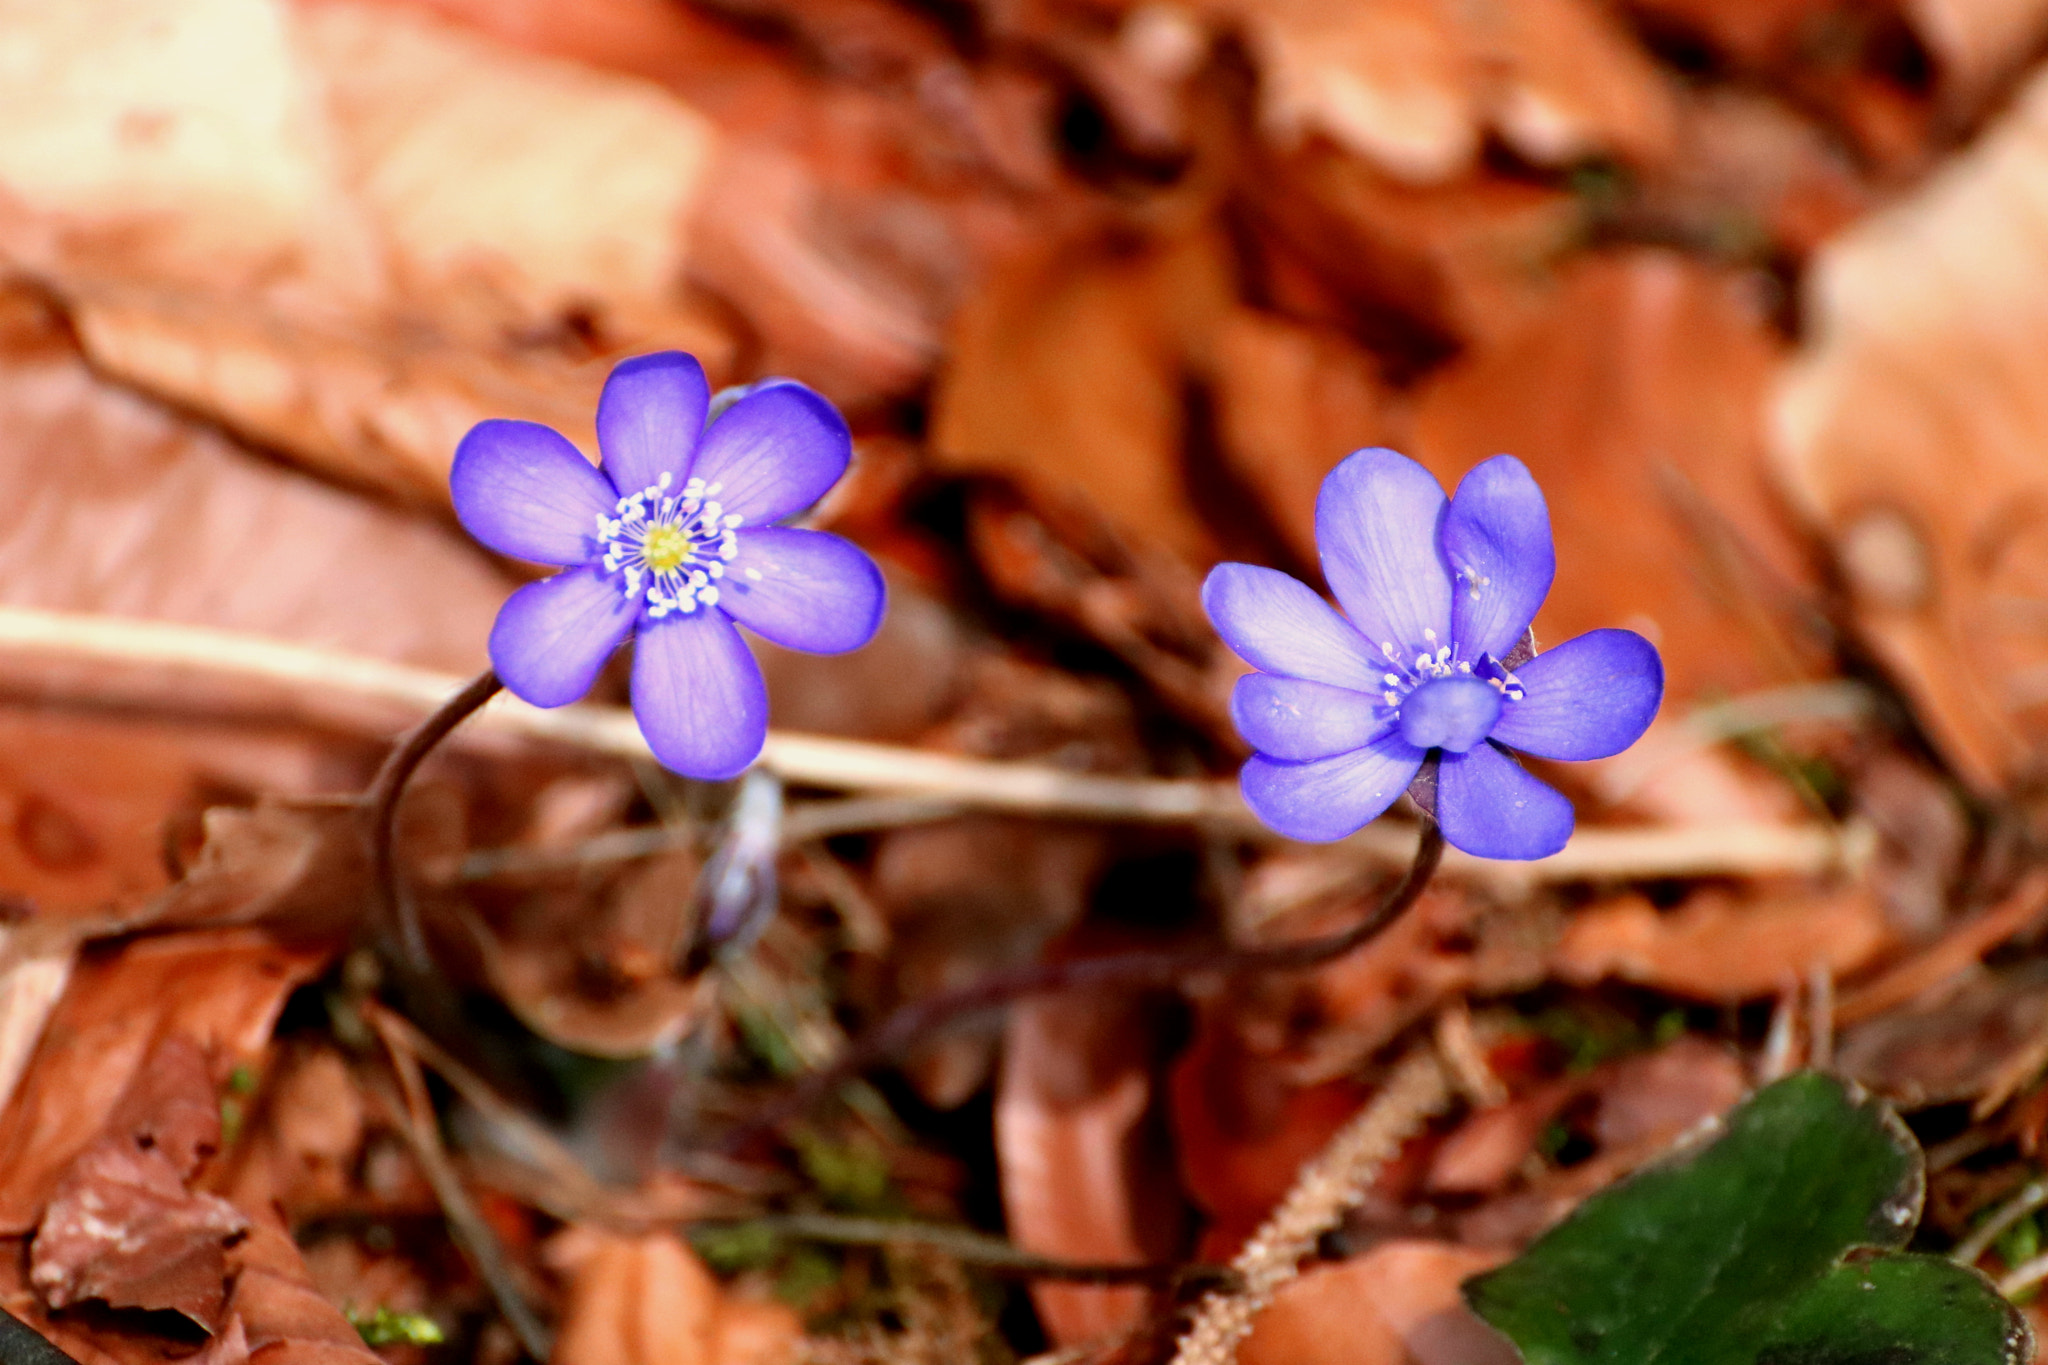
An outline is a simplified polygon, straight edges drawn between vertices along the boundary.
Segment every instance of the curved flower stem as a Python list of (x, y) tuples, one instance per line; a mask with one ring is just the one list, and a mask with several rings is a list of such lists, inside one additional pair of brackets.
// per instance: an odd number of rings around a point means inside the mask
[(416, 906), (405, 886), (396, 864), (395, 830), (398, 807), (407, 784), (420, 763), (455, 727), (486, 704), (504, 686), (494, 671), (487, 669), (400, 738), (361, 797), (370, 844), (373, 878), (384, 914), (396, 918), (406, 959), (415, 970), (424, 971), (431, 965)]
[(1445, 848), (1441, 831), (1434, 820), (1424, 819), (1415, 856), (1401, 882), (1362, 921), (1339, 933), (1291, 942), (1243, 948), (1140, 951), (1058, 962), (1036, 963), (995, 972), (962, 987), (902, 1005), (827, 1066), (805, 1075), (722, 1141), (720, 1149), (730, 1152), (802, 1114), (843, 1084), (960, 1018), (1005, 1006), (1026, 997), (1090, 988), (1163, 986), (1200, 973), (1224, 974), (1311, 969), (1350, 953), (1376, 936), (1416, 902), (1436, 871)]

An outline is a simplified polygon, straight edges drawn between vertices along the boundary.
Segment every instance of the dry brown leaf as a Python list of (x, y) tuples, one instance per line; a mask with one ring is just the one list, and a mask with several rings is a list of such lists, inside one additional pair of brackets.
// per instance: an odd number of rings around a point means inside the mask
[(1213, 557), (1212, 544), (1183, 478), (1181, 452), (1187, 433), (1183, 372), (1229, 304), (1223, 244), (1210, 232), (1161, 243), (1119, 243), (1083, 238), (1024, 253), (1003, 263), (960, 312), (933, 400), (931, 445), (942, 467), (966, 471), (1000, 470), (1061, 496), (1078, 492), (1144, 543), (1163, 544), (1199, 562)]
[(290, 991), (326, 966), (328, 950), (287, 950), (255, 929), (228, 929), (133, 940), (84, 953), (0, 1122), (0, 1233), (21, 1233), (36, 1223), (57, 1179), (94, 1137), (155, 1046), (166, 1037), (183, 1036), (207, 1056), (215, 1085), (223, 1084), (234, 1067), (259, 1061), (269, 1041), (272, 1026)]
[[(1182, 1209), (1154, 1112), (1155, 1090), (1149, 1047), (1154, 1033), (1142, 1003), (1079, 996), (1072, 1000), (1025, 1003), (1010, 1010), (994, 1113), (994, 1137), (1007, 1227), (1017, 1246), (1049, 1257), (1093, 1263), (1167, 1261), (1177, 1253)], [(1106, 1338), (1140, 1327), (1150, 1310), (1152, 1296), (1142, 1289), (1041, 1284), (1030, 1291), (1041, 1322), (1055, 1347)]]
[(781, 1365), (792, 1357), (802, 1333), (798, 1318), (786, 1307), (728, 1297), (686, 1244), (670, 1232), (624, 1237), (579, 1224), (560, 1233), (546, 1245), (546, 1258), (568, 1281), (567, 1295), (553, 1358), (557, 1365)]
[(1986, 98), (1995, 96), (2001, 83), (2039, 56), (2042, 39), (2048, 36), (2048, 4), (2040, 0), (1900, 0), (1901, 7), (1938, 67), (1946, 102), (1959, 114), (1976, 113)]
[(1842, 7), (1841, 0), (1624, 0), (1624, 9), (1659, 33), (1710, 46), (1748, 68), (1772, 66), (1789, 55), (1804, 36)]
[(1773, 445), (1784, 483), (1802, 510), (1832, 543), (1859, 628), (1909, 691), (1946, 757), (1972, 786), (1987, 792), (2039, 767), (2048, 718), (2048, 603), (2038, 586), (2048, 579), (2048, 472), (2039, 455), (2048, 426), (2048, 389), (2038, 381), (2039, 338), (2048, 327), (2048, 281), (2037, 245), (2048, 210), (2048, 81), (2037, 80), (1977, 146), (1955, 159), (1916, 195), (1837, 239), (1817, 257), (1807, 287), (1813, 338), (1784, 378), (1776, 400)]
[(1865, 967), (1897, 942), (1880, 903), (1867, 886), (1854, 885), (1828, 893), (1782, 892), (1745, 896), (1711, 888), (1700, 890), (1675, 910), (1659, 911), (1641, 896), (1629, 896), (1575, 913), (1552, 959), (1552, 970), (1564, 980), (1586, 985), (1611, 977), (1696, 999), (1729, 1002), (1768, 996), (1781, 990), (1787, 981), (1803, 981), (1818, 967), (1837, 980)]
[(562, 315), (576, 308), (652, 309), (675, 288), (687, 260), (685, 235), (715, 153), (716, 137), (708, 121), (651, 83), (627, 80), (568, 63), (511, 51), (468, 30), (410, 9), (344, 0), (309, 0), (296, 9), (295, 42), (313, 69), (307, 88), (326, 92), (345, 180), (389, 248), (394, 270), (408, 288), (503, 295), (526, 320)]
[(324, 1044), (289, 1046), (266, 1080), (257, 1111), (215, 1185), (241, 1207), (279, 1207), (295, 1223), (334, 1214), (347, 1208), (354, 1189), (354, 1170), (367, 1133), (369, 1104), (339, 1050)]
[(1670, 151), (1674, 107), (1663, 77), (1606, 12), (1580, 0), (1524, 0), (1508, 6), (1462, 6), (1440, 0), (1402, 0), (1364, 5), (1338, 0), (1287, 0), (1253, 6), (1219, 2), (1216, 8), (1240, 18), (1261, 69), (1261, 118), (1269, 134), (1285, 142), (1321, 133), (1407, 182), (1447, 181), (1471, 169), (1487, 132), (1498, 132), (1519, 154), (1538, 164), (1565, 165), (1600, 153), (1638, 160), (1658, 160)]
[(1458, 1287), (1465, 1278), (1495, 1267), (1505, 1258), (1502, 1253), (1437, 1242), (1394, 1240), (1350, 1260), (1313, 1268), (1282, 1287), (1253, 1323), (1252, 1332), (1237, 1353), (1241, 1365), (1513, 1365), (1519, 1358), (1513, 1347), (1464, 1306)]
[(252, 1357), (259, 1355), (267, 1365), (370, 1365), (382, 1358), (368, 1349), (345, 1315), (315, 1289), (301, 1252), (273, 1209), (249, 1209), (250, 1234), (231, 1254), (234, 1282), (227, 1306), (231, 1335), (238, 1325)]
[(1558, 577), (1535, 626), (1540, 641), (1554, 643), (1602, 626), (1632, 626), (1656, 642), (1666, 664), (1668, 705), (1796, 677), (1802, 661), (1771, 614), (1773, 579), (1798, 583), (1800, 560), (1770, 501), (1763, 465), (1762, 416), (1765, 388), (1782, 351), (1748, 279), (1665, 252), (1641, 250), (1587, 259), (1560, 277), (1544, 315), (1497, 345), (1477, 351), (1427, 386), (1416, 410), (1416, 455), (1451, 487), (1474, 463), (1505, 450), (1523, 458), (1547, 493), (1557, 550)]
[(723, 333), (677, 297), (687, 221), (711, 151), (704, 122), (672, 97), (646, 84), (513, 53), (402, 11), (319, 5), (297, 15), (278, 0), (122, 0), (91, 21), (44, 14), (12, 25), (34, 78), (0, 137), (0, 258), (32, 273), (66, 302), (87, 351), (105, 371), (215, 416), (246, 435), (361, 480), (438, 500), (455, 439), (485, 415), (521, 415), (583, 432), (601, 368), (574, 363), (588, 352), (564, 316), (618, 343), (682, 344), (725, 363)]
[(2031, 1058), (2030, 1070), (2037, 1072), (2045, 1059), (2039, 1050), (2048, 1033), (2048, 976), (2037, 962), (1994, 974), (1980, 969), (1935, 998), (1865, 1020), (1843, 1031), (1835, 1058), (1840, 1072), (1908, 1109), (1974, 1098), (2003, 1081), (2014, 1058)]
[(466, 673), (482, 667), (484, 639), (506, 584), (483, 556), (447, 530), (266, 464), (207, 429), (99, 380), (15, 301), (7, 319), (12, 358), (0, 383), (0, 498), (12, 509), (7, 536), (0, 538), (0, 598), (9, 604), (146, 617), (238, 628)]
[(1211, 380), (1222, 452), (1239, 480), (1257, 495), (1266, 518), (1280, 531), (1299, 564), (1317, 563), (1313, 512), (1322, 479), (1345, 455), (1363, 446), (1388, 444), (1393, 428), (1392, 399), (1370, 354), (1334, 329), (1308, 327), (1246, 309), (1231, 314), (1215, 335)]
[(1538, 1087), (1503, 1104), (1474, 1113), (1432, 1156), (1426, 1183), (1431, 1190), (1459, 1193), (1493, 1193), (1525, 1169), (1546, 1129), (1568, 1108), (1575, 1111), (1574, 1125), (1601, 1151), (1635, 1151), (1672, 1140), (1704, 1119), (1732, 1107), (1748, 1090), (1747, 1077), (1739, 1060), (1724, 1047), (1689, 1036), (1651, 1052), (1634, 1055)]
[(1554, 187), (1503, 177), (1474, 177), (1428, 187), (1409, 186), (1330, 145), (1313, 141), (1294, 153), (1259, 158), (1234, 206), (1265, 231), (1251, 242), (1263, 249), (1261, 281), (1276, 306), (1299, 316), (1324, 320), (1356, 333), (1402, 375), (1413, 376), (1461, 351), (1514, 331), (1545, 306), (1556, 261), (1583, 245), (1584, 207), (1573, 195)]
[[(716, 121), (725, 137), (693, 219), (689, 278), (742, 314), (750, 369), (797, 374), (839, 401), (857, 403), (903, 392), (924, 376), (939, 350), (945, 321), (967, 284), (977, 238), (1014, 236), (1020, 223), (1009, 204), (962, 201), (963, 182), (1049, 179), (1049, 151), (1015, 148), (1019, 133), (1042, 142), (1036, 129), (1015, 127), (953, 56), (914, 42), (915, 53), (881, 59), (886, 73), (863, 71), (870, 57), (854, 57), (854, 70), (835, 71), (831, 55), (800, 51), (796, 62), (778, 45), (753, 40), (701, 10), (629, 0), (591, 0), (569, 7), (477, 0), (414, 0), (527, 50), (571, 58), (655, 80)], [(812, 6), (776, 20), (783, 33), (802, 34), (821, 18)], [(829, 21), (825, 46), (862, 44)], [(896, 10), (892, 32), (926, 28)]]
[(212, 1333), (220, 1328), (226, 1296), (227, 1245), (247, 1232), (247, 1223), (233, 1206), (216, 1195), (190, 1190), (187, 1183), (220, 1143), (220, 1108), (205, 1056), (189, 1037), (172, 1033), (159, 1039), (110, 1118), (105, 1133), (82, 1152), (60, 1179), (35, 1233), (29, 1279), (50, 1309), (60, 1309), (89, 1300), (102, 1300), (112, 1307), (176, 1311)]

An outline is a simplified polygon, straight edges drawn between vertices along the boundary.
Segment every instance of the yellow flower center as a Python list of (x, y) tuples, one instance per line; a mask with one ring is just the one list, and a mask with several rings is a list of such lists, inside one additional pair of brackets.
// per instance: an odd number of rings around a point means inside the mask
[(693, 540), (677, 526), (657, 524), (648, 529), (641, 551), (647, 567), (658, 574), (677, 568), (690, 554)]

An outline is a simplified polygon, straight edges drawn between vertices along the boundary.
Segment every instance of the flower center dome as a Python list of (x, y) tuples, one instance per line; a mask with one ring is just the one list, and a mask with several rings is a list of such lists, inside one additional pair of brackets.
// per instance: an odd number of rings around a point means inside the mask
[(1425, 681), (1407, 696), (1398, 710), (1402, 738), (1419, 749), (1439, 748), (1452, 753), (1465, 753), (1482, 742), (1498, 722), (1504, 700), (1502, 693), (1486, 681), (1466, 674)]
[(1382, 654), (1394, 670), (1383, 674), (1385, 706), (1396, 713), (1402, 738), (1416, 747), (1462, 753), (1476, 747), (1491, 733), (1506, 702), (1523, 700), (1524, 692), (1518, 679), (1489, 654), (1481, 653), (1477, 660), (1459, 660), (1456, 646), (1441, 644), (1435, 630), (1424, 630), (1426, 645), (1411, 661), (1404, 660), (1390, 641), (1381, 645)]
[(672, 476), (664, 473), (657, 483), (617, 501), (615, 517), (598, 516), (598, 534), (605, 571), (621, 575), (621, 590), (628, 599), (646, 598), (648, 617), (658, 619), (674, 611), (693, 614), (699, 607), (714, 607), (720, 598), (717, 583), (738, 553), (737, 528), (743, 524), (743, 517), (726, 513), (717, 496), (723, 486), (691, 478), (678, 493), (671, 493)]

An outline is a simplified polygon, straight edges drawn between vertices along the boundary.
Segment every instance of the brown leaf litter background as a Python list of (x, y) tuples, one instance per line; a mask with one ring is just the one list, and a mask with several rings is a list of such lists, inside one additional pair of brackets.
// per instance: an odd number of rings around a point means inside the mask
[[(0, 0), (0, 980), (0, 1304), (89, 1365), (559, 1360), (574, 1365), (1160, 1360), (1218, 1302), (1246, 1315), (1240, 1361), (1403, 1365), (1510, 1359), (1456, 1290), (1758, 1082), (1803, 1064), (1835, 1068), (1902, 1104), (1931, 1152), (1926, 1250), (1962, 1248), (2024, 1303), (2048, 1271), (2033, 1185), (2048, 1154), (2048, 256), (2048, 4), (2029, 0), (590, 0)], [(862, 655), (820, 661), (762, 648), (780, 729), (888, 745), (860, 777), (790, 780), (774, 921), (755, 947), (706, 966), (688, 953), (698, 876), (733, 798), (588, 742), (473, 725), (427, 765), (403, 809), (398, 850), (435, 950), (425, 976), (385, 952), (352, 796), (434, 687), (477, 670), (496, 604), (529, 573), (466, 542), (445, 501), (452, 447), (482, 417), (548, 421), (594, 454), (593, 401), (616, 358), (686, 348), (723, 384), (784, 373), (832, 396), (855, 429), (854, 472), (812, 516), (876, 554), (891, 579), (890, 621)], [(1659, 643), (1671, 690), (1651, 735), (1615, 760), (1546, 770), (1578, 803), (1581, 840), (1548, 870), (1455, 866), (1383, 937), (1316, 970), (1115, 985), (956, 1014), (798, 1108), (787, 1097), (894, 1009), (1025, 966), (1153, 947), (1208, 954), (1344, 928), (1390, 884), (1401, 824), (1318, 850), (1261, 839), (1230, 811), (1232, 660), (1199, 614), (1200, 575), (1223, 557), (1314, 575), (1311, 501), (1325, 471), (1361, 444), (1402, 448), (1447, 481), (1499, 450), (1526, 459), (1550, 497), (1561, 567), (1538, 638), (1625, 624)], [(939, 792), (890, 774), (931, 755), (1204, 792), (1196, 817), (999, 799), (967, 766)], [(1300, 1212), (1325, 1185), (1304, 1259), (1265, 1273), (1245, 1239)], [(1387, 1085), (1432, 1057), (1434, 1102), (1395, 1113)], [(1360, 1126), (1394, 1133), (1387, 1158), (1332, 1167)]]

